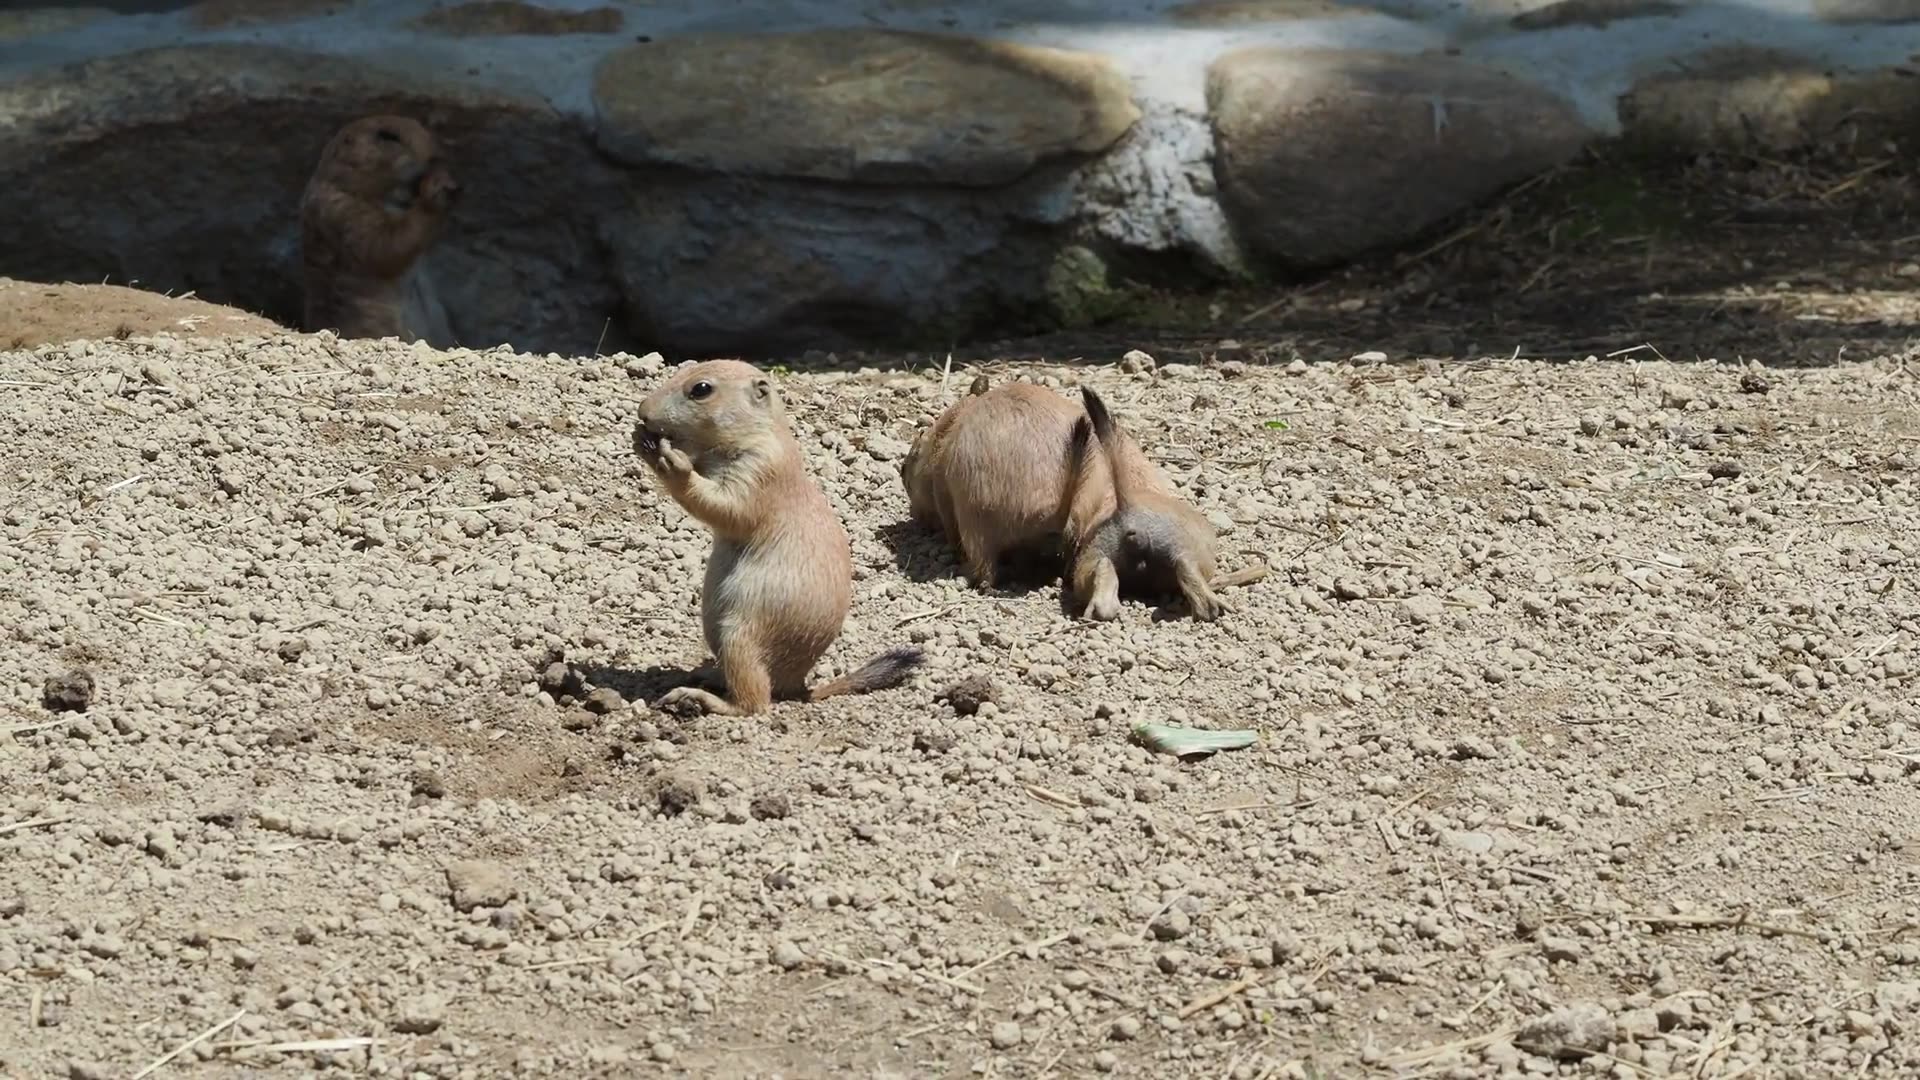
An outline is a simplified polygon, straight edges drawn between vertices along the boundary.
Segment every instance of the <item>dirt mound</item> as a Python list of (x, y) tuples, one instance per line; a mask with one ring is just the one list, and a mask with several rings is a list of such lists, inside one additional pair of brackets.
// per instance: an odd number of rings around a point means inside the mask
[(186, 337), (260, 337), (282, 332), (286, 329), (262, 317), (188, 296), (171, 297), (115, 285), (47, 284), (0, 278), (0, 347), (19, 349), (91, 339), (120, 339), (168, 334)]
[[(334, 1067), (387, 1076), (1197, 1076), (1833, 1076), (1918, 1070), (1915, 920), (1920, 410), (1906, 357), (1801, 372), (1662, 362), (1221, 365), (1006, 369), (1067, 382), (1087, 378), (1225, 533), (1223, 564), (1264, 557), (1275, 571), (1216, 624), (1168, 621), (1135, 603), (1112, 625), (1064, 620), (1052, 589), (980, 596), (908, 516), (896, 466), (915, 424), (969, 384), (958, 369), (783, 375), (803, 447), (853, 536), (857, 599), (821, 677), (904, 640), (926, 647), (929, 665), (901, 689), (739, 719), (662, 717), (638, 703), (704, 660), (696, 612), (708, 537), (643, 480), (629, 444), (632, 405), (662, 373), (658, 360), (449, 353), (313, 336), (249, 343), (161, 338), (0, 354), (0, 991), (0, 1071), (22, 1076), (126, 1076), (177, 1052), (160, 1076), (299, 1076)], [(1151, 752), (1129, 736), (1147, 723), (1257, 730), (1257, 745), (1190, 761)]]

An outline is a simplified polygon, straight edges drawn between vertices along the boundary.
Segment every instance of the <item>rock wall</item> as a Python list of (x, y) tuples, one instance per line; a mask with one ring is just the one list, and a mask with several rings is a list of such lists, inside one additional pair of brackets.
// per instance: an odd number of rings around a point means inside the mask
[(1128, 303), (1120, 275), (1199, 283), (1273, 271), (1308, 272), (1415, 241), (1439, 222), (1607, 137), (1666, 152), (1856, 140), (1867, 154), (1918, 126), (1920, 90), (1899, 65), (1920, 49), (1920, 7), (1906, 0), (1753, 0), (1741, 4), (1646, 0), (1187, 0), (829, 3), (824, 0), (544, 0), (103, 0), (102, 4), (0, 11), (0, 274), (36, 280), (108, 281), (197, 294), (293, 323), (299, 313), (294, 206), (322, 143), (345, 120), (372, 111), (407, 111), (439, 133), (466, 191), (432, 264), (463, 344), (567, 352), (631, 348), (764, 354), (861, 343), (940, 345), (976, 334), (1095, 321)]

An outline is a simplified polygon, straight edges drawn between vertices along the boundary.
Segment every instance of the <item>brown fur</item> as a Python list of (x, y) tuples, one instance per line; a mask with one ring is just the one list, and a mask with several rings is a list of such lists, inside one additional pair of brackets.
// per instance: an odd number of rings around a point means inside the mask
[(345, 338), (391, 337), (449, 347), (455, 343), (451, 326), (420, 260), (441, 233), (459, 187), (441, 159), (433, 136), (418, 121), (398, 116), (367, 116), (345, 125), (327, 144), (300, 201), (301, 251), (305, 297), (304, 328), (310, 332), (329, 328)]
[(983, 375), (975, 380), (968, 395), (956, 401), (916, 438), (900, 469), (913, 519), (927, 528), (940, 530), (961, 556), (965, 573), (975, 587), (986, 590), (995, 584), (1000, 560), (1008, 552), (1044, 545), (1072, 547), (1089, 526), (1113, 512), (1113, 499), (1104, 486), (1104, 461), (1091, 461), (1092, 476), (1076, 485), (1069, 441), (1082, 412), (1069, 398), (1032, 383), (1008, 382), (991, 389)]
[(1109, 496), (1113, 510), (1084, 534), (1070, 554), (1069, 589), (1084, 618), (1102, 620), (1117, 618), (1121, 591), (1163, 596), (1177, 593), (1184, 598), (1195, 619), (1216, 620), (1226, 606), (1212, 591), (1221, 586), (1250, 584), (1266, 576), (1264, 563), (1221, 577), (1217, 575), (1215, 530), (1205, 516), (1174, 493), (1170, 484), (1127, 431), (1115, 423), (1099, 395), (1089, 387), (1082, 390), (1085, 413), (1074, 426), (1070, 442), (1077, 486)]
[(807, 689), (807, 674), (839, 635), (850, 606), (852, 567), (849, 538), (818, 484), (809, 475), (773, 379), (749, 363), (729, 360), (698, 363), (676, 372), (644, 399), (634, 433), (635, 450), (678, 504), (710, 529), (715, 539), (702, 590), (702, 630), (726, 683), (726, 698), (692, 686), (677, 687), (654, 704), (656, 708), (695, 706), (720, 715), (747, 715), (766, 711), (775, 699), (823, 700), (840, 694), (861, 693), (897, 686), (924, 657), (919, 649), (899, 648), (879, 653), (852, 673)]

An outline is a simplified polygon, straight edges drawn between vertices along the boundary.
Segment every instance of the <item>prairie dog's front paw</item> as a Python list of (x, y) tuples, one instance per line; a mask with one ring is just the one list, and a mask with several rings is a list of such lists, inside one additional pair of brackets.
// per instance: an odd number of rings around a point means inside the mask
[(460, 185), (445, 167), (436, 165), (428, 170), (422, 177), (419, 183), (419, 194), (428, 205), (437, 209), (444, 209), (452, 204), (461, 191)]
[(1209, 622), (1217, 620), (1226, 609), (1224, 603), (1211, 592), (1201, 593), (1197, 592), (1187, 597), (1189, 609), (1196, 620)]
[(672, 715), (688, 718), (711, 712), (710, 702), (714, 695), (699, 687), (688, 685), (674, 688), (654, 701), (651, 706), (654, 710)]
[(694, 470), (691, 459), (681, 451), (673, 446), (667, 438), (661, 437), (659, 441), (658, 458), (664, 471), (672, 475), (683, 477), (691, 475)]
[(633, 447), (636, 454), (648, 465), (658, 468), (660, 464), (659, 457), (661, 438), (646, 427), (644, 423), (636, 423), (633, 434)]
[(1117, 590), (1106, 586), (1104, 582), (1095, 587), (1083, 606), (1082, 618), (1091, 621), (1114, 621), (1120, 616), (1121, 606)]

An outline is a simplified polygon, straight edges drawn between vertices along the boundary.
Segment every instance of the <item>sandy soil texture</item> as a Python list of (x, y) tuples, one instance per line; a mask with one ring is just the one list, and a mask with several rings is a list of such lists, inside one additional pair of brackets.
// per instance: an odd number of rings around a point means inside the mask
[(189, 296), (171, 297), (120, 285), (27, 282), (0, 277), (0, 348), (17, 350), (81, 339), (120, 339), (157, 334), (178, 337), (255, 337), (282, 332), (283, 328), (263, 317)]
[[(1794, 371), (1660, 361), (1242, 364), (998, 368), (1063, 386), (1091, 380), (1222, 530), (1226, 567), (1260, 556), (1274, 568), (1218, 624), (1196, 625), (1133, 603), (1113, 625), (1063, 619), (1053, 588), (977, 595), (934, 540), (909, 526), (896, 468), (914, 429), (974, 372), (905, 369), (782, 375), (803, 446), (854, 538), (854, 612), (821, 677), (906, 640), (926, 646), (930, 663), (903, 688), (745, 719), (673, 719), (638, 704), (705, 660), (695, 613), (708, 536), (649, 486), (629, 448), (631, 406), (663, 372), (658, 358), (561, 359), (300, 338), (134, 338), (0, 353), (0, 1076), (157, 1076), (889, 1076), (894, 1077), (1855, 1076), (1918, 1070), (1920, 757), (1920, 392), (1906, 356)], [(1128, 735), (1147, 722), (1258, 730), (1258, 746), (1191, 761), (1151, 753)]]

